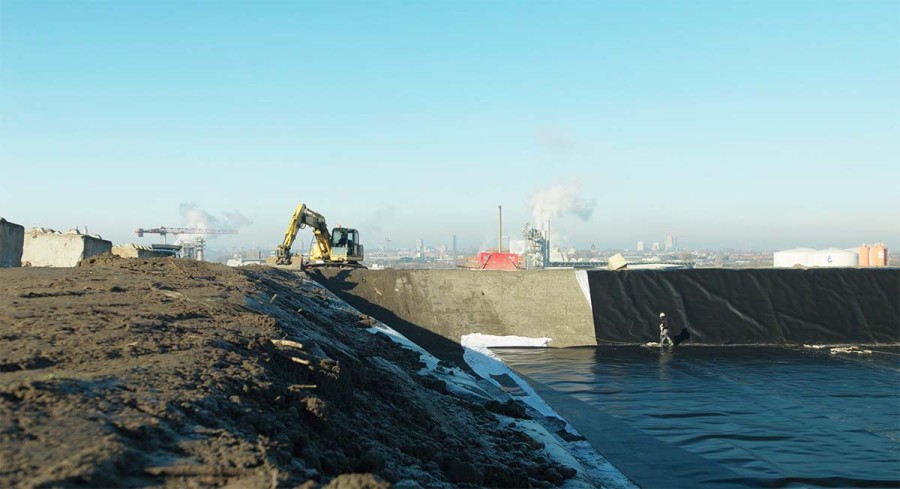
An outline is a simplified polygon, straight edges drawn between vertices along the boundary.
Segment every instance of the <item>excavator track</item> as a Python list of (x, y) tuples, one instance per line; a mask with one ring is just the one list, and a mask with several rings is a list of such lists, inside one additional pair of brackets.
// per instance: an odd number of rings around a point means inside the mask
[(333, 263), (311, 263), (304, 266), (305, 269), (325, 269), (323, 268), (332, 269), (348, 270), (355, 269), (367, 269), (367, 267), (361, 264), (357, 263), (342, 263), (337, 262)]

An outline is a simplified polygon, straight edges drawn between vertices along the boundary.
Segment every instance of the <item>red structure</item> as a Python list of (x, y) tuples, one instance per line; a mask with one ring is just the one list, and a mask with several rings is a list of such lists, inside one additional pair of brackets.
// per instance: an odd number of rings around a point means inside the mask
[(479, 252), (476, 263), (473, 257), (468, 257), (464, 263), (457, 266), (468, 269), (487, 270), (513, 271), (525, 268), (520, 263), (520, 256), (515, 253), (503, 252), (502, 225), (502, 206), (498, 206), (498, 251), (487, 251)]
[(514, 271), (519, 269), (519, 255), (515, 253), (487, 252), (480, 252), (478, 256), (479, 269), (486, 270), (497, 270)]

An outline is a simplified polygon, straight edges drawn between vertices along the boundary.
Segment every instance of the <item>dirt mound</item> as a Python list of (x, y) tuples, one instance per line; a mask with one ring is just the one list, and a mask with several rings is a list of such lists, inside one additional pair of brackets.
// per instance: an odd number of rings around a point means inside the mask
[(418, 355), (383, 336), (364, 331), (372, 321), (344, 307), (318, 286), (286, 271), (263, 267), (235, 268), (175, 259), (127, 259), (101, 255), (70, 269), (0, 269), (0, 339), (4, 348), (0, 364), (0, 486), (135, 486), (139, 485), (196, 486), (238, 484), (255, 487), (274, 486), (386, 487), (388, 483), (429, 486), (547, 487), (563, 483), (575, 471), (547, 459), (538, 442), (511, 427), (504, 428), (482, 402), (449, 393), (442, 382), (416, 373), (422, 368)]

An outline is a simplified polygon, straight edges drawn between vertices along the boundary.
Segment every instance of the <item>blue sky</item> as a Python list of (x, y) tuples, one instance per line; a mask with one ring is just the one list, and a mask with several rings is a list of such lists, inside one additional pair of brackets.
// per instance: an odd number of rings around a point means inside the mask
[(0, 216), (25, 225), (63, 229), (82, 225), (117, 242), (138, 241), (134, 228), (189, 224), (178, 210), (191, 203), (228, 225), (225, 213), (239, 212), (250, 221), (237, 235), (217, 238), (217, 246), (275, 246), (297, 202), (305, 202), (337, 224), (358, 227), (368, 246), (413, 246), (416, 238), (438, 246), (458, 234), (460, 246), (489, 246), (495, 242), (497, 205), (504, 205), (504, 234), (517, 235), (523, 223), (532, 221), (531, 196), (554, 186), (578, 187), (578, 198), (593, 205), (589, 219), (560, 214), (552, 225), (562, 244), (633, 249), (635, 241), (661, 241), (672, 232), (689, 248), (847, 247), (878, 240), (900, 247), (900, 1), (711, 2), (53, 2), (0, 0)]

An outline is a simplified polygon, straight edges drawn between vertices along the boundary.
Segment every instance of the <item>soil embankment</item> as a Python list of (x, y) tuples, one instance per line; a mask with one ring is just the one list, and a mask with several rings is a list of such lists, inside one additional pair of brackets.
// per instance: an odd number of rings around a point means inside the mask
[(365, 329), (372, 320), (336, 303), (323, 289), (288, 272), (262, 267), (243, 269), (172, 259), (122, 259), (103, 255), (70, 269), (0, 269), (0, 486), (213, 486), (231, 484), (253, 487), (335, 484), (344, 487), (377, 487), (391, 483), (437, 487), (479, 486), (512, 487), (548, 487), (560, 485), (576, 471), (549, 459), (538, 442), (509, 425), (498, 422), (496, 404), (447, 392), (444, 382), (420, 373), (419, 355)]

